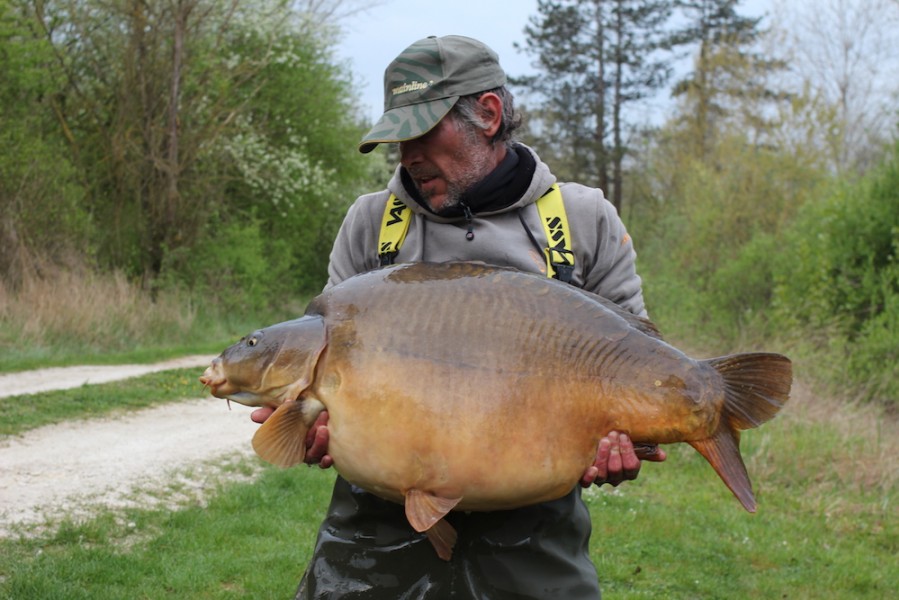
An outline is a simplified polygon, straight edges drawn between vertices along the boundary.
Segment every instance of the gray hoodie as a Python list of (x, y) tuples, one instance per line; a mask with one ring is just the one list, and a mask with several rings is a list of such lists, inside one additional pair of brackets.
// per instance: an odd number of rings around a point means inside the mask
[[(412, 209), (414, 217), (395, 262), (471, 260), (512, 267), (531, 272), (547, 272), (542, 249), (547, 243), (535, 203), (556, 180), (548, 168), (530, 148), (519, 145), (532, 155), (537, 164), (532, 180), (524, 195), (515, 203), (498, 211), (475, 213), (472, 224), (474, 237), (470, 242), (466, 237), (469, 225), (464, 218), (445, 218), (429, 212), (411, 198), (400, 177), (402, 167), (398, 166), (386, 190), (361, 196), (350, 208), (334, 243), (329, 266), (329, 287), (354, 275), (379, 267), (378, 242), (381, 220), (390, 192)], [(636, 274), (634, 245), (613, 205), (605, 199), (601, 190), (574, 183), (560, 183), (575, 255), (575, 269), (572, 284), (603, 296), (635, 314), (645, 316), (640, 277)], [(531, 241), (531, 236), (539, 242), (540, 249)]]

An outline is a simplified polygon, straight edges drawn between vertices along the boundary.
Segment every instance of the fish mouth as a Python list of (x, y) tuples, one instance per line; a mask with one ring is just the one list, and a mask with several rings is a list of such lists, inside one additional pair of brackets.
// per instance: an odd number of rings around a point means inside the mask
[(201, 378), (200, 376), (200, 381), (209, 391), (211, 395), (217, 398), (224, 399), (228, 402), (229, 409), (232, 401), (242, 405), (255, 408), (265, 406), (276, 408), (280, 403), (273, 402), (269, 399), (251, 391), (241, 390), (230, 384), (226, 377), (217, 372), (213, 367), (209, 367)]
[(230, 384), (221, 367), (221, 363), (217, 358), (204, 372), (199, 379), (212, 396), (223, 399), (230, 400), (243, 404), (247, 404), (246, 393), (242, 392), (234, 385)]
[(252, 392), (232, 389), (228, 384), (227, 379), (215, 379), (204, 376), (200, 380), (209, 390), (212, 396), (229, 401), (229, 407), (231, 401), (250, 407), (259, 407), (266, 404), (260, 396)]
[(205, 388), (208, 388), (212, 396), (219, 397), (225, 397), (220, 393), (220, 389), (227, 381), (223, 374), (222, 374), (218, 364), (214, 360), (212, 364), (207, 368), (199, 379)]

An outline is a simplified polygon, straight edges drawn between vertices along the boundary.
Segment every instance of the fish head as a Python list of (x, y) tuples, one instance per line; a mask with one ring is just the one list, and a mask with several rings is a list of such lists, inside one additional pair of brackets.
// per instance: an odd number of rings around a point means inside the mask
[(276, 408), (287, 401), (295, 400), (313, 383), (316, 363), (326, 345), (325, 325), (322, 316), (310, 315), (257, 330), (224, 350), (221, 355), (215, 358), (200, 379), (215, 397), (227, 399), (251, 407), (266, 406)]

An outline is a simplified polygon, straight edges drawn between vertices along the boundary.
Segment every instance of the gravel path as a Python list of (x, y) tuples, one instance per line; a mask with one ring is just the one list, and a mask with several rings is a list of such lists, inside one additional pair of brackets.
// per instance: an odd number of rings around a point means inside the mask
[[(18, 436), (0, 438), (0, 535), (8, 535), (21, 527), (90, 514), (95, 507), (145, 506), (154, 502), (176, 503), (183, 500), (196, 501), (214, 486), (227, 466), (252, 454), (250, 440), (257, 427), (249, 418), (250, 409), (233, 403), (230, 411), (223, 400), (207, 397), (142, 410), (112, 418), (73, 421), (39, 428)], [(151, 365), (55, 368), (0, 376), (0, 389), (4, 396), (67, 388), (119, 379), (172, 368), (198, 367), (198, 373), (212, 358), (195, 356)]]
[(199, 369), (208, 365), (214, 357), (195, 355), (152, 364), (104, 366), (84, 366), (49, 368), (5, 374), (0, 374), (0, 398), (15, 395), (39, 393), (53, 390), (73, 388), (88, 384), (96, 384), (143, 375), (164, 370), (197, 367), (199, 376)]

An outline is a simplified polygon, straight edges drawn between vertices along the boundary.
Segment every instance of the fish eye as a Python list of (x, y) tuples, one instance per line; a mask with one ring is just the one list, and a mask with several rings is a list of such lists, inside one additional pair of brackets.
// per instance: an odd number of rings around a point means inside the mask
[(251, 347), (257, 346), (258, 340), (255, 336), (251, 337), (247, 340), (247, 344)]

